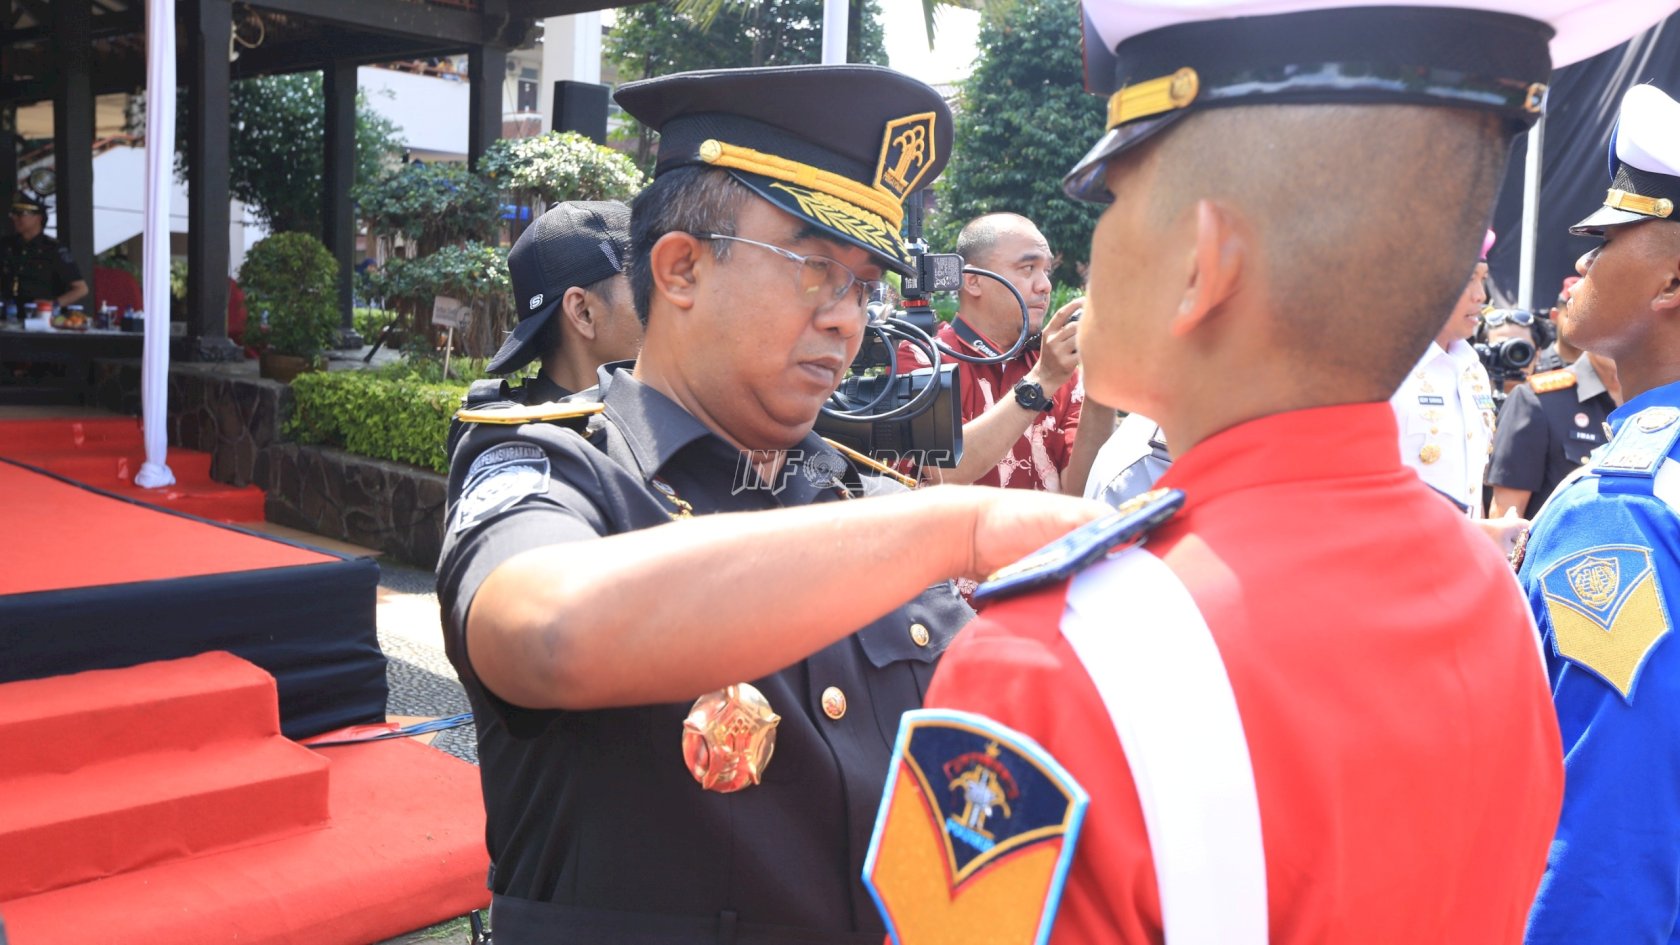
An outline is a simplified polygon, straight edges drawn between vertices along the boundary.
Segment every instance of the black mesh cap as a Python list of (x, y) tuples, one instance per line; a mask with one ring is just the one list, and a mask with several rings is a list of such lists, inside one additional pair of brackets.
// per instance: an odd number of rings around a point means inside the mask
[(585, 287), (622, 272), (628, 255), (630, 209), (617, 201), (565, 202), (552, 207), (523, 232), (509, 253), (508, 264), (519, 322), (486, 368), (492, 374), (519, 369), (542, 354), (535, 349), (535, 339), (555, 311), (566, 291), (573, 287)]

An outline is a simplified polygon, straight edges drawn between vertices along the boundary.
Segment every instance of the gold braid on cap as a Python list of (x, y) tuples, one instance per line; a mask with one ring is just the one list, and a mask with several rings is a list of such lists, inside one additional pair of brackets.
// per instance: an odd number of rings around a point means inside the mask
[(1186, 107), (1196, 99), (1200, 85), (1199, 76), (1195, 69), (1186, 67), (1178, 70), (1173, 74), (1128, 86), (1114, 93), (1109, 100), (1107, 129), (1112, 130), (1124, 123)]
[(849, 202), (882, 218), (895, 230), (903, 224), (903, 206), (899, 201), (876, 189), (840, 174), (756, 150), (709, 139), (700, 145), (698, 157), (712, 166), (744, 171), (812, 189)]
[(1605, 206), (1648, 216), (1667, 219), (1673, 213), (1674, 207), (1673, 202), (1667, 198), (1654, 198), (1631, 193), (1618, 189), (1609, 189), (1604, 202)]

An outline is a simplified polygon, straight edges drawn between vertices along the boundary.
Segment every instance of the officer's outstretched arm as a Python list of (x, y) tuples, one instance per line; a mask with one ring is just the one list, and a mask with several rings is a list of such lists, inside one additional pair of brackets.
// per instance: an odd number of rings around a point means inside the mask
[(1646, 494), (1562, 508), (1542, 522), (1549, 533), (1571, 539), (1540, 550), (1546, 557), (1525, 567), (1525, 582), (1541, 627), (1565, 753), (1566, 776), (1563, 811), (1525, 938), (1530, 945), (1573, 943), (1668, 943), (1680, 918), (1680, 640), (1675, 640), (1674, 620), (1680, 606), (1680, 520), (1659, 500)]
[(471, 667), (488, 688), (511, 703), (532, 708), (583, 709), (677, 701), (784, 668), (903, 604), (930, 585), (955, 576), (982, 577), (1108, 510), (1100, 503), (1024, 490), (943, 487), (890, 496), (776, 511), (708, 515), (586, 542), (536, 548), (517, 554), (496, 567), (480, 586), (468, 610), (466, 637)]

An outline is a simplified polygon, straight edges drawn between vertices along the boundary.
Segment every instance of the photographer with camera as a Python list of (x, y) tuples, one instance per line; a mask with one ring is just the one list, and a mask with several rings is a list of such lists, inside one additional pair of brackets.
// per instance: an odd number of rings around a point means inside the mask
[(1545, 346), (1548, 337), (1543, 321), (1527, 310), (1510, 308), (1488, 308), (1482, 313), (1480, 325), (1472, 339), (1472, 344), (1489, 376), (1497, 414), (1507, 395), (1525, 381), (1534, 370), (1538, 351)]
[[(1013, 285), (1027, 306), (1030, 324), (1043, 327), (1041, 335), (1030, 336), (1015, 358), (999, 364), (964, 364), (961, 369), (962, 457), (954, 469), (923, 467), (923, 478), (933, 482), (982, 484), (1080, 495), (1099, 441), (1075, 448), (1085, 395), (1077, 375), (1077, 320), (1085, 299), (1071, 300), (1045, 322), (1052, 286), (1050, 275), (1056, 263), (1045, 238), (1028, 218), (1012, 213), (990, 213), (969, 221), (960, 232), (955, 250), (969, 265), (998, 273)], [(994, 357), (1012, 348), (1022, 328), (1021, 305), (1007, 287), (986, 276), (964, 273), (956, 317), (940, 327), (935, 338), (947, 347), (973, 356)], [(900, 372), (929, 367), (926, 352), (905, 342), (897, 350)]]
[(1622, 399), (1614, 362), (1605, 356), (1587, 352), (1566, 369), (1535, 374), (1510, 394), (1500, 411), (1488, 477), (1493, 489), (1493, 504), (1496, 509), (1515, 507), (1531, 520), (1563, 480), (1586, 461), (1592, 451), (1607, 442), (1605, 422)]

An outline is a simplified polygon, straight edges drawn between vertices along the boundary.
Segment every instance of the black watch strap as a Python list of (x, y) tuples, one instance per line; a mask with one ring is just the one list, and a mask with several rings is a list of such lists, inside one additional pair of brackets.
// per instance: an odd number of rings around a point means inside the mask
[(1048, 412), (1053, 406), (1053, 401), (1047, 397), (1039, 384), (1024, 379), (1016, 383), (1013, 390), (1017, 403), (1026, 409), (1044, 412)]

